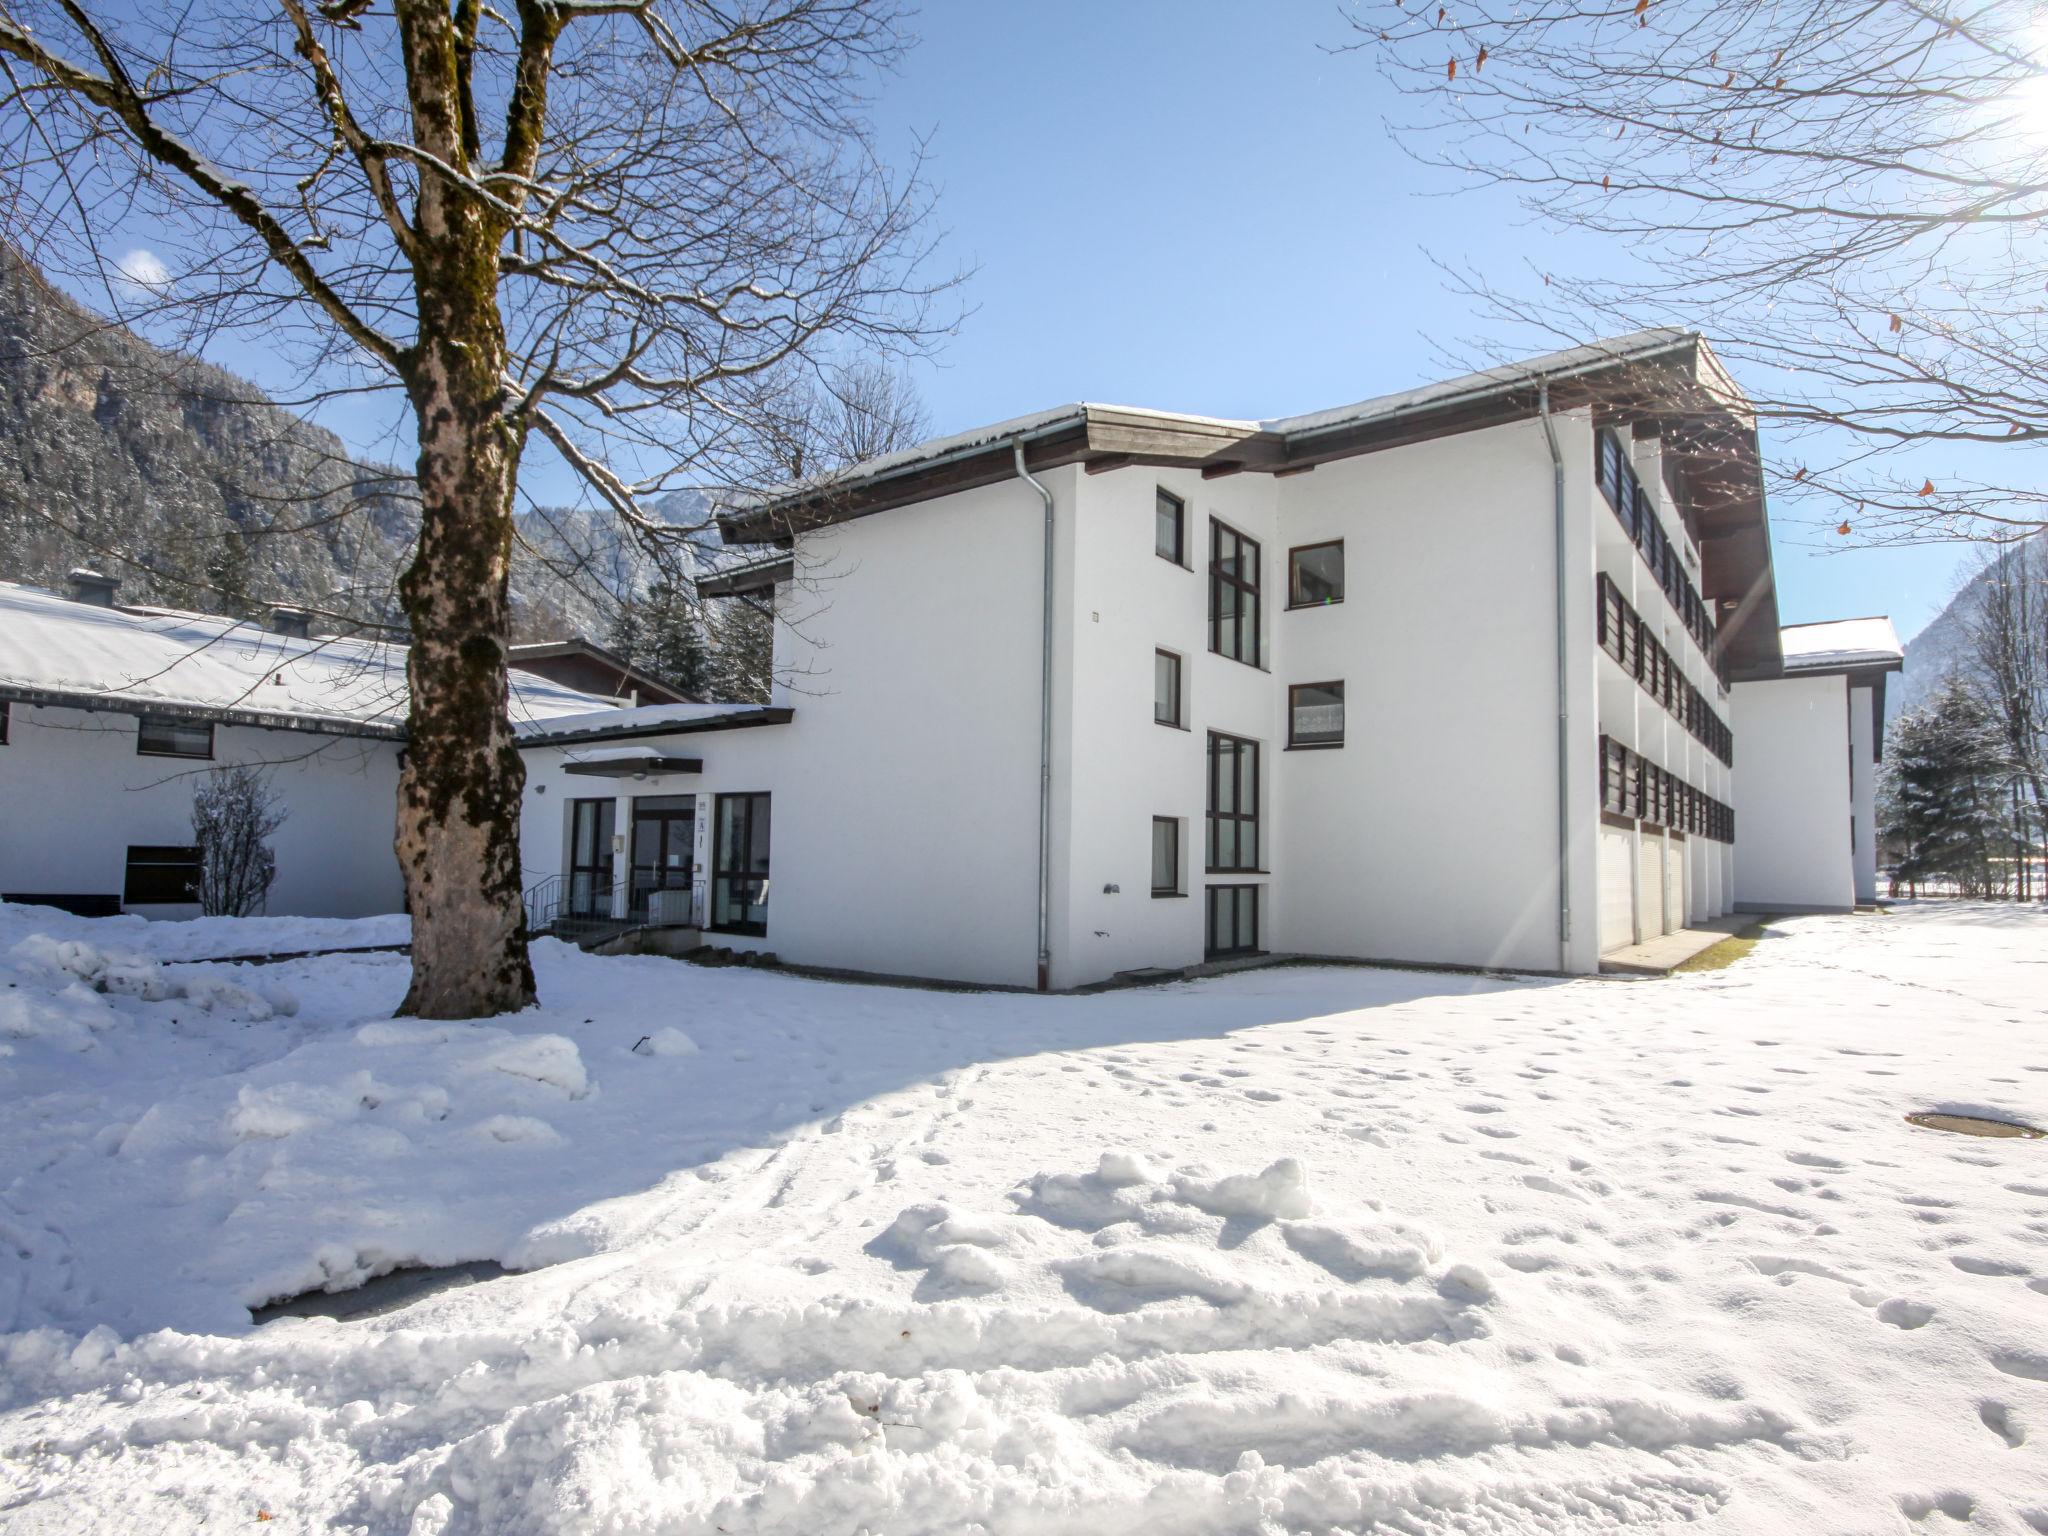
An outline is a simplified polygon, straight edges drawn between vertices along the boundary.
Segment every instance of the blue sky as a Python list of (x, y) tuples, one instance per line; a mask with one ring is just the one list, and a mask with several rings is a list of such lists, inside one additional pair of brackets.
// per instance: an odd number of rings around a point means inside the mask
[[(1586, 269), (1622, 256), (1528, 223), (1511, 201), (1414, 164), (1385, 132), (1388, 97), (1365, 55), (1330, 55), (1348, 30), (1333, 0), (1265, 0), (1255, 8), (1209, 0), (1047, 0), (1031, 5), (935, 0), (915, 22), (921, 40), (875, 105), (888, 142), (900, 147), (926, 135), (949, 257), (975, 269), (963, 295), (974, 310), (919, 379), (936, 431), (948, 432), (1078, 398), (1258, 418), (1323, 408), (1442, 377), (1481, 357), (1468, 302), (1448, 291), (1429, 254), (1514, 277), (1525, 257)], [(1910, 636), (1946, 602), (1965, 552), (1952, 546), (1850, 550), (1781, 514), (1775, 526), (1777, 576), (1786, 623), (1885, 612)]]
[[(1470, 302), (1451, 292), (1430, 256), (1514, 280), (1529, 260), (1553, 270), (1598, 271), (1626, 254), (1531, 222), (1505, 197), (1412, 162), (1384, 128), (1391, 101), (1366, 55), (1331, 54), (1350, 34), (1335, 0), (1034, 0), (933, 0), (913, 24), (919, 40), (872, 103), (885, 151), (905, 165), (923, 140), (945, 239), (937, 263), (972, 270), (957, 294), (967, 310), (957, 333), (914, 370), (936, 433), (949, 433), (1081, 398), (1254, 419), (1321, 409), (1452, 375), (1488, 358)], [(1862, 550), (1779, 510), (1774, 517), (1776, 568), (1785, 623), (1887, 612), (1908, 637), (1941, 610), (1970, 551), (1951, 546)], [(360, 452), (388, 460), (407, 452), (346, 404), (320, 415)], [(277, 391), (296, 387), (258, 345), (221, 344), (214, 359)], [(567, 473), (530, 454), (522, 489), (541, 503), (577, 494)]]

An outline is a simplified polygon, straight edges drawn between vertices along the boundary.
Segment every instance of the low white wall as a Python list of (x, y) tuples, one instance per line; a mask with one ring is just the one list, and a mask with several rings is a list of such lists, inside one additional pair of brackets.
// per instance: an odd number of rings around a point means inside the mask
[[(136, 719), (131, 715), (13, 704), (0, 762), (0, 892), (121, 896), (129, 845), (190, 845), (192, 796), (209, 768), (240, 764), (263, 768), (289, 814), (272, 841), (279, 870), (266, 909), (272, 915), (351, 917), (402, 910), (403, 888), (394, 848), (398, 747), (393, 742), (217, 725), (213, 761), (139, 755)], [(141, 909), (149, 916), (195, 915), (197, 906)]]
[(1737, 760), (1734, 783), (1736, 822), (1735, 897), (1737, 907), (1754, 910), (1845, 910), (1854, 905), (1855, 889), (1852, 871), (1849, 712), (1845, 679), (1836, 676), (1739, 683), (1732, 689)]

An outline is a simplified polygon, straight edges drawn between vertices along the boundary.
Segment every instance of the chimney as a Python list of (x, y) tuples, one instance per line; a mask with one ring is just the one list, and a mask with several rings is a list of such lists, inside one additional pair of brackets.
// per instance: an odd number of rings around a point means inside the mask
[(286, 637), (304, 639), (309, 638), (311, 615), (306, 609), (284, 605), (273, 605), (270, 610), (270, 628), (273, 633)]
[(95, 606), (112, 607), (120, 584), (118, 579), (90, 569), (78, 568), (70, 571), (67, 576), (69, 595), (73, 601)]

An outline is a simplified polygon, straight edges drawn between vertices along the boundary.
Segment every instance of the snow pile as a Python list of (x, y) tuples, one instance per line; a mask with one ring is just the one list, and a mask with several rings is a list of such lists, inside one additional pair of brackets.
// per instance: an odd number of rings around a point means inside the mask
[[(1114, 1530), (1203, 1533), (1662, 1529), (1719, 1515), (1727, 1530), (1897, 1529), (1921, 1521), (2019, 1533), (2048, 1526), (2047, 1175), (2039, 1143), (1974, 1141), (1910, 1128), (1902, 1112), (1938, 1100), (2048, 1118), (2048, 1060), (2036, 979), (2048, 918), (1959, 907), (1785, 923), (1735, 969), (1660, 984), (1552, 983), (1301, 967), (1079, 999), (906, 992), (539, 947), (543, 1009), (471, 1025), (389, 1020), (406, 978), (399, 957), (339, 957), (264, 968), (304, 1002), (298, 1015), (251, 1022), (174, 997), (93, 989), (84, 972), (12, 958), (0, 996), (37, 1019), (85, 1009), (83, 1052), (60, 1027), (8, 1038), (0, 1143), (0, 1415), (0, 1501), (12, 1531), (215, 1528), (256, 1519), (385, 1533), (745, 1531), (767, 1536)], [(246, 1303), (408, 1264), (490, 1258), (521, 1270), (366, 1320), (248, 1323)], [(50, 933), (182, 972), (127, 931)]]

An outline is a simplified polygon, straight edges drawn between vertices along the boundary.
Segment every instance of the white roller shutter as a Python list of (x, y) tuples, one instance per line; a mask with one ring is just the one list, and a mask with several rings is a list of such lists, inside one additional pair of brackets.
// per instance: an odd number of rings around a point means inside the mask
[(1600, 827), (1598, 868), (1599, 886), (1599, 944), (1602, 954), (1635, 943), (1634, 920), (1633, 835), (1629, 830), (1604, 824)]

